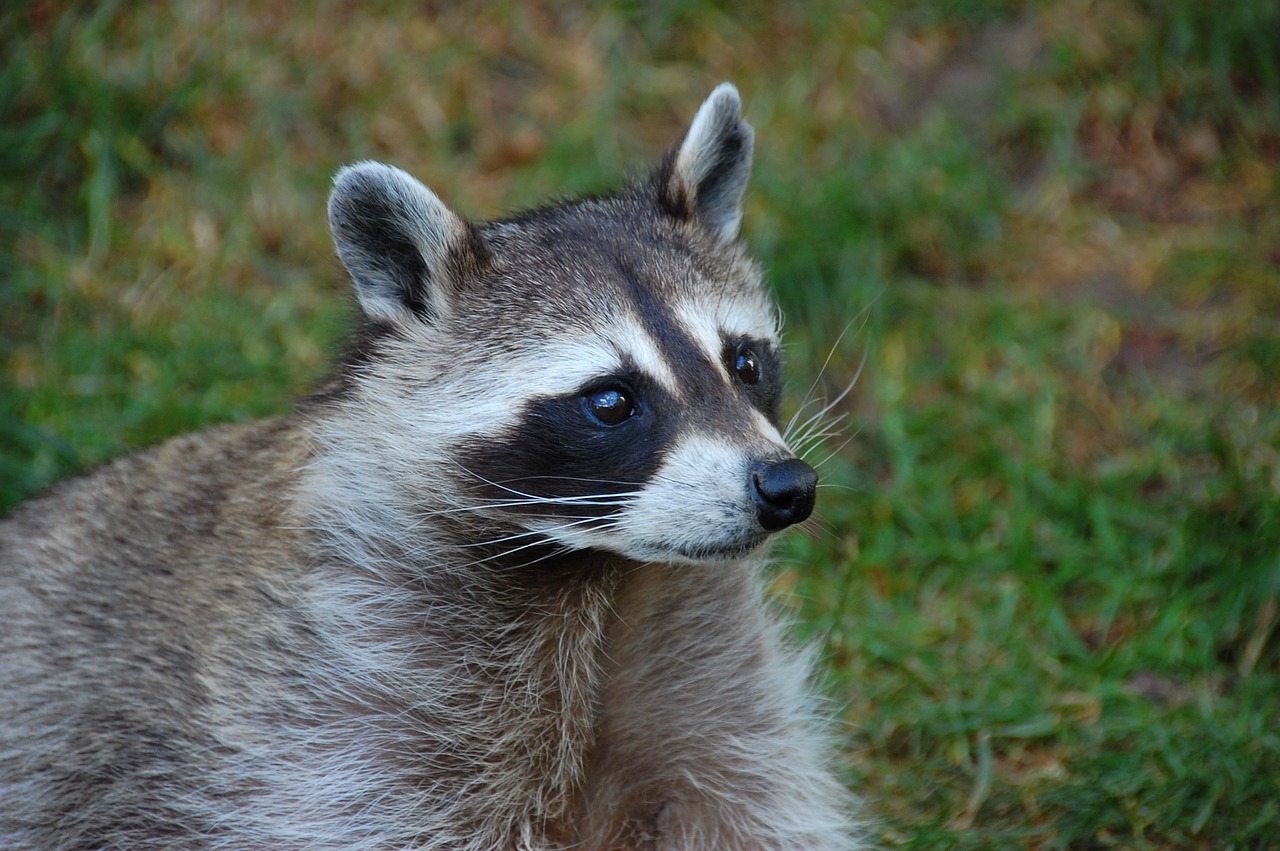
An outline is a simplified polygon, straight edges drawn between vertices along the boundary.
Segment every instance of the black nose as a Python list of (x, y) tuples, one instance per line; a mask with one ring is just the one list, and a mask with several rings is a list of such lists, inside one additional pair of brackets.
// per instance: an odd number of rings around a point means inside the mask
[(757, 462), (752, 469), (752, 480), (754, 487), (754, 496), (758, 506), (758, 520), (763, 528), (772, 532), (800, 522), (809, 516), (814, 506), (817, 476), (814, 470), (806, 463), (797, 458), (790, 458), (785, 460)]

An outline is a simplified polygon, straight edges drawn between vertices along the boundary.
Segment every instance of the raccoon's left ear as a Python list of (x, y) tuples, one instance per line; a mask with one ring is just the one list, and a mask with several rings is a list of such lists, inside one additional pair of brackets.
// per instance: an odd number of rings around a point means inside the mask
[(433, 322), (449, 311), (467, 267), (484, 265), (488, 254), (478, 233), (419, 181), (400, 169), (374, 162), (365, 162), (344, 168), (337, 175), (328, 208), (330, 224), (338, 254), (353, 280), (361, 307), (369, 318), (398, 324), (413, 320)]
[(741, 118), (741, 101), (737, 90), (731, 83), (723, 83), (716, 88), (702, 105), (679, 146), (669, 152), (657, 174), (658, 200), (663, 209), (675, 218), (699, 222), (717, 237), (727, 242), (737, 237), (742, 216), (742, 202), (750, 173), (753, 149), (753, 129)]

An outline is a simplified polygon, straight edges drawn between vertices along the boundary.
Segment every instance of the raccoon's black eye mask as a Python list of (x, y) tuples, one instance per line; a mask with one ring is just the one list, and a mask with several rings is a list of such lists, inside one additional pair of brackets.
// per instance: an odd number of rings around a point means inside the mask
[[(489, 484), (487, 496), (509, 499), (510, 489), (546, 498), (598, 496), (634, 490), (656, 474), (679, 426), (676, 400), (641, 374), (624, 370), (622, 374), (603, 375), (570, 394), (532, 399), (524, 403), (518, 422), (507, 432), (494, 438), (475, 441), (466, 454), (465, 465)], [(606, 500), (598, 502), (576, 502), (563, 505), (533, 504), (528, 510), (546, 514), (561, 513), (574, 516), (607, 516), (619, 507)]]

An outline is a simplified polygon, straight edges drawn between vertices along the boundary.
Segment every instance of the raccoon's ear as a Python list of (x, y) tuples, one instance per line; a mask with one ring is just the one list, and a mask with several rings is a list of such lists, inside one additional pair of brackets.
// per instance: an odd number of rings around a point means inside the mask
[(361, 307), (369, 318), (397, 323), (412, 319), (433, 321), (448, 311), (463, 268), (469, 263), (483, 263), (486, 252), (477, 231), (447, 208), (427, 187), (402, 170), (378, 163), (365, 162), (343, 168), (337, 175), (327, 209), (337, 252), (353, 279)]
[(753, 149), (753, 129), (741, 118), (741, 101), (737, 90), (731, 83), (723, 83), (716, 88), (702, 105), (680, 144), (669, 152), (657, 174), (658, 200), (663, 209), (678, 219), (698, 221), (720, 239), (728, 241), (737, 236), (742, 216), (742, 203), (750, 172)]

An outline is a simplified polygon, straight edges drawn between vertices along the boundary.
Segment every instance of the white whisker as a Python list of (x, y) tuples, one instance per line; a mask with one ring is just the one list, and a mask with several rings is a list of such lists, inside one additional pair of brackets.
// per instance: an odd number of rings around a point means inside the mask
[[(789, 421), (784, 430), (784, 434), (789, 434), (796, 418), (804, 409), (814, 397), (814, 393), (831, 362), (842, 341), (856, 322), (863, 320), (860, 328), (865, 328), (874, 300), (848, 322), (841, 331), (836, 340), (829, 349), (824, 361), (813, 381), (802, 397), (806, 400)], [(865, 349), (862, 362), (855, 374), (853, 380), (839, 398), (843, 398), (857, 381), (862, 371), (862, 365), (866, 363), (867, 354)]]
[(813, 464), (815, 469), (823, 466), (839, 455), (839, 454), (852, 440), (856, 438), (860, 431), (848, 436), (831, 452), (819, 461)]
[(559, 524), (549, 529), (529, 530), (489, 540), (458, 545), (463, 548), (470, 548), (487, 547), (523, 538), (539, 536), (549, 541), (548, 533), (588, 524), (594, 521), (602, 521), (606, 518), (590, 516), (572, 518), (570, 522)]

